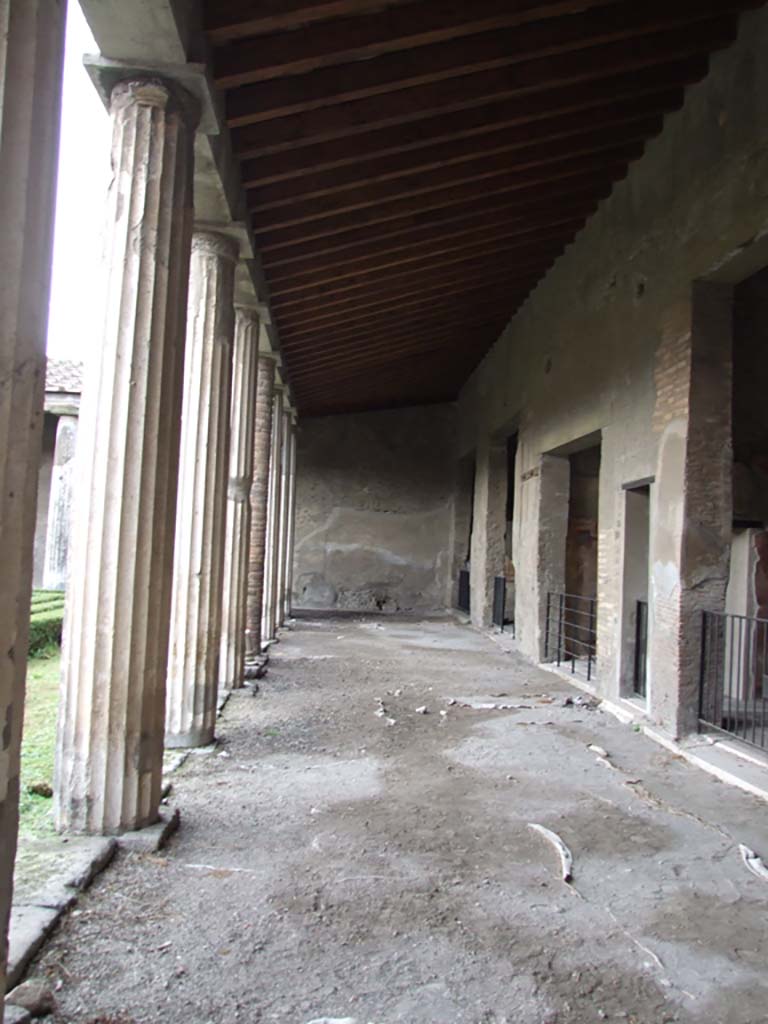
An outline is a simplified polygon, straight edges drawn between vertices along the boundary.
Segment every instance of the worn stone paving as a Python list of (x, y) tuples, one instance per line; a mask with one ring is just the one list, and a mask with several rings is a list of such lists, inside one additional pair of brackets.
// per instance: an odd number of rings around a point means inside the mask
[[(159, 855), (121, 854), (68, 916), (33, 970), (56, 987), (57, 1021), (120, 1024), (244, 1021), (300, 1024), (326, 1017), (376, 1024), (584, 1024), (606, 1020), (645, 1024), (757, 1024), (768, 1020), (768, 884), (746, 871), (737, 849), (741, 841), (768, 856), (768, 805), (698, 771), (601, 710), (563, 700), (579, 695), (561, 678), (532, 667), (485, 636), (451, 621), (363, 620), (300, 620), (272, 652), (271, 668), (257, 699), (242, 691), (232, 697), (219, 724), (220, 746), (214, 753), (189, 758), (175, 775), (174, 798), (183, 813), (181, 831)], [(529, 823), (538, 823), (558, 833), (574, 854), (573, 883), (561, 881), (558, 853)], [(467, 703), (523, 705), (502, 710), (462, 706)]]

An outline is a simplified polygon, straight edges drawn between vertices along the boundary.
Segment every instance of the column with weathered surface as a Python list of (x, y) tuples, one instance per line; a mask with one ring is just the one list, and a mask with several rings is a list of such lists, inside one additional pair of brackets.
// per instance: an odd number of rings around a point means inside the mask
[(243, 685), (244, 671), (248, 557), (251, 517), (250, 494), (253, 476), (254, 422), (258, 364), (259, 314), (257, 309), (237, 305), (235, 317), (229, 476), (227, 493), (226, 531), (222, 596), (222, 625), (220, 655), (219, 686), (223, 689), (239, 688)]
[(74, 460), (78, 421), (77, 416), (63, 415), (58, 418), (49, 498), (43, 582), (44, 589), (64, 590), (69, 576), (69, 556)]
[(295, 414), (292, 413), (290, 427), (290, 451), (289, 474), (288, 513), (288, 529), (286, 549), (286, 571), (284, 605), (284, 619), (290, 617), (292, 606), (293, 571), (294, 558), (295, 530), (296, 482), (297, 447), (296, 424)]
[(269, 355), (259, 355), (258, 366), (256, 408), (254, 429), (253, 480), (251, 491), (251, 528), (249, 550), (246, 625), (246, 662), (255, 662), (261, 657), (261, 620), (265, 581), (264, 566), (266, 538), (272, 426), (273, 397), (275, 378), (275, 359)]
[(0, 1008), (5, 985), (6, 939), (18, 821), (19, 763), (23, 713), (37, 485), (42, 433), (45, 360), (59, 126), (66, 0), (0, 0), (0, 253), (0, 564), (3, 573), (0, 582)]
[(275, 613), (277, 582), (281, 468), (282, 453), (283, 401), (283, 387), (278, 385), (275, 389), (274, 400), (271, 445), (269, 494), (268, 499), (268, 518), (265, 559), (265, 588), (262, 618), (262, 642), (276, 640), (276, 618)]
[(175, 519), (185, 317), (192, 218), (193, 135), (198, 113), (188, 97), (162, 81), (139, 78), (118, 83), (111, 95), (113, 180), (110, 188), (103, 338), (86, 373), (79, 428), (68, 606), (63, 655), (55, 788), (57, 827), (77, 831), (111, 833), (143, 827), (157, 820), (161, 786), (165, 689)]
[(274, 610), (276, 626), (281, 627), (285, 620), (285, 596), (287, 576), (288, 552), (291, 439), (291, 429), (292, 413), (289, 408), (283, 409), (281, 448), (280, 490), (279, 524), (277, 550), (278, 554), (277, 569), (277, 584)]
[(214, 232), (196, 232), (193, 238), (188, 303), (181, 447), (179, 465), (179, 500), (176, 527), (166, 709), (166, 747), (202, 746), (213, 741), (217, 699), (227, 482), (229, 455), (232, 357), (234, 322), (233, 294), (237, 244), (230, 239)]

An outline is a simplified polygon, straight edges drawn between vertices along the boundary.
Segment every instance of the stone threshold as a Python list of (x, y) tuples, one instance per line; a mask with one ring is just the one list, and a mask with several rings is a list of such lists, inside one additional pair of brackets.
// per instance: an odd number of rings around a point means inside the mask
[(538, 667), (555, 675), (599, 700), (602, 708), (623, 723), (637, 728), (650, 739), (682, 758), (692, 765), (714, 776), (724, 783), (738, 788), (768, 802), (768, 752), (764, 755), (759, 751), (733, 738), (722, 738), (705, 734), (695, 734), (677, 739), (658, 726), (648, 723), (643, 702), (633, 698), (616, 701), (601, 695), (594, 686), (577, 676), (572, 676), (546, 663), (540, 663)]
[[(633, 697), (623, 698), (617, 701), (602, 695), (592, 683), (550, 663), (538, 663), (537, 667), (551, 674), (599, 700), (601, 708), (625, 724), (635, 727), (650, 739), (726, 784), (736, 787), (768, 802), (768, 755), (733, 738), (708, 734), (695, 734), (678, 739), (657, 726), (649, 724), (643, 701)], [(496, 630), (480, 630), (507, 653), (520, 653), (514, 638)]]

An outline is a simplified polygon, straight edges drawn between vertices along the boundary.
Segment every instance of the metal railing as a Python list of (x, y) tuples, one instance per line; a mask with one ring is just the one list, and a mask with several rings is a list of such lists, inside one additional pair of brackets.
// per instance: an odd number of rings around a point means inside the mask
[(547, 593), (545, 631), (545, 659), (559, 665), (570, 662), (572, 675), (585, 669), (587, 681), (592, 679), (596, 665), (597, 602), (595, 597), (562, 593)]
[(764, 749), (768, 748), (768, 621), (759, 619), (721, 613), (703, 612), (699, 708), (700, 726), (733, 736), (747, 743)]
[(648, 601), (637, 600), (636, 606), (634, 669), (633, 690), (637, 696), (645, 698), (647, 694), (647, 651), (648, 629)]
[(506, 588), (507, 582), (505, 576), (496, 576), (494, 580), (493, 607), (492, 614), (492, 623), (503, 632), (505, 623)]
[(458, 577), (458, 586), (457, 605), (458, 609), (469, 615), (470, 609), (470, 575), (469, 570), (460, 570)]

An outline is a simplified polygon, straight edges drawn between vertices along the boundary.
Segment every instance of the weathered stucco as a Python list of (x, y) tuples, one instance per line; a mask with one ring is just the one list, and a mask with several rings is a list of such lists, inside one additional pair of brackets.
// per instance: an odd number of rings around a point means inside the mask
[(361, 414), (314, 418), (299, 422), (297, 466), (297, 505), (293, 600), (294, 608), (331, 608), (388, 612), (443, 609), (449, 601), (453, 552), (453, 507), (455, 486), (454, 407), (443, 405)]
[[(673, 733), (693, 726), (699, 612), (723, 600), (727, 563), (725, 538), (730, 529), (730, 418), (729, 414), (730, 340), (726, 329), (713, 342), (695, 308), (697, 302), (728, 303), (728, 287), (768, 263), (764, 242), (768, 226), (768, 107), (763, 100), (768, 91), (768, 10), (746, 14), (736, 44), (713, 58), (709, 77), (688, 91), (683, 109), (667, 118), (665, 127), (525, 303), (463, 389), (459, 403), (459, 456), (484, 451), (504, 423), (514, 420), (519, 428), (515, 538), (517, 638), (525, 654), (540, 656), (546, 589), (559, 581), (551, 552), (561, 546), (563, 487), (546, 492), (547, 454), (599, 432), (602, 449), (599, 492), (598, 579), (599, 690), (618, 698), (621, 687), (621, 585), (624, 556), (624, 485), (650, 478), (650, 586), (649, 712)], [(486, 545), (483, 521), (476, 516), (473, 551)], [(696, 281), (716, 281), (718, 295), (701, 298)]]

